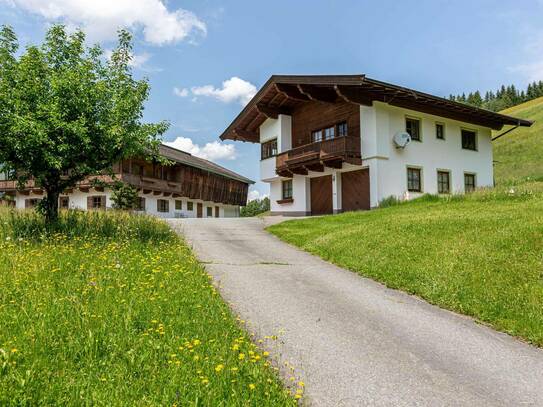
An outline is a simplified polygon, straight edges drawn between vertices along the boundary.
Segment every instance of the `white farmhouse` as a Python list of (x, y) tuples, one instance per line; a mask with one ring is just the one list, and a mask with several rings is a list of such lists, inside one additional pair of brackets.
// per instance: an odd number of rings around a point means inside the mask
[(224, 132), (220, 138), (261, 143), (260, 179), (270, 184), (271, 213), (295, 216), (313, 214), (324, 214), (377, 207), (381, 201), (391, 196), (401, 199), (411, 199), (425, 193), (436, 194), (464, 193), (475, 188), (493, 185), (493, 159), (491, 129), (500, 130), (504, 125), (517, 126), (530, 126), (532, 122), (473, 107), (417, 91), (371, 79), (363, 75), (344, 75), (340, 76), (272, 76)]

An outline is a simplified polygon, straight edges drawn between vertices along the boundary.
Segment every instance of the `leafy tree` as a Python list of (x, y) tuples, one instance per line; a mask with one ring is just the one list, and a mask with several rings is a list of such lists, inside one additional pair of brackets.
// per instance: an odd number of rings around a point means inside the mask
[(270, 201), (268, 197), (261, 199), (256, 199), (249, 202), (246, 206), (241, 208), (240, 213), (240, 217), (253, 217), (270, 210)]
[(111, 199), (113, 202), (113, 207), (116, 209), (128, 210), (138, 208), (139, 199), (138, 192), (136, 188), (128, 184), (118, 181), (113, 184), (112, 188), (112, 192)]
[(112, 164), (124, 158), (136, 155), (157, 155), (160, 136), (168, 129), (168, 123), (142, 123), (143, 105), (149, 94), (148, 80), (134, 80), (130, 66), (132, 55), (131, 35), (125, 29), (118, 32), (118, 44), (108, 61), (99, 46), (85, 47), (85, 34), (81, 31), (68, 35), (64, 26), (55, 24), (48, 31), (42, 46), (29, 46), (21, 55), (17, 54), (19, 46), (15, 32), (7, 25), (0, 28), (0, 162), (14, 172), (20, 188), (31, 178), (47, 193), (41, 206), (48, 222), (57, 220), (59, 194), (88, 176), (109, 172)]

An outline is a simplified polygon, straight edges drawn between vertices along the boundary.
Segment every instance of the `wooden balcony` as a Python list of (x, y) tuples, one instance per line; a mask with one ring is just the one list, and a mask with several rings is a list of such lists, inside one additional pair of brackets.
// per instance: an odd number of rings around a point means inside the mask
[(361, 165), (361, 157), (360, 138), (344, 136), (312, 143), (297, 147), (276, 156), (276, 172), (279, 176), (290, 177), (294, 174), (308, 175), (308, 171), (324, 172), (324, 167), (341, 168), (344, 162), (357, 165)]

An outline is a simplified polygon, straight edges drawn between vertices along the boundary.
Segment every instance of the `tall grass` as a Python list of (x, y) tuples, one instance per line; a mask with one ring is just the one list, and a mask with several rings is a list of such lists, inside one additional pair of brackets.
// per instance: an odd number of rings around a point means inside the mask
[(204, 270), (181, 239), (171, 232), (165, 223), (155, 218), (116, 212), (65, 212), (56, 225), (46, 226), (39, 215), (29, 212), (3, 211), (0, 215), (0, 400), (0, 406), (28, 406), (51, 405), (76, 406), (276, 406), (295, 405), (303, 389), (286, 390), (272, 368), (267, 354), (254, 344), (223, 301)]
[(158, 242), (173, 238), (174, 234), (164, 222), (147, 215), (135, 215), (121, 211), (91, 211), (87, 212), (75, 210), (61, 211), (58, 221), (51, 224), (46, 223), (44, 217), (34, 211), (22, 211), (14, 209), (0, 208), (0, 236), (17, 239), (44, 240), (58, 234), (71, 238), (78, 237), (89, 237), (126, 239), (137, 240), (141, 242)]

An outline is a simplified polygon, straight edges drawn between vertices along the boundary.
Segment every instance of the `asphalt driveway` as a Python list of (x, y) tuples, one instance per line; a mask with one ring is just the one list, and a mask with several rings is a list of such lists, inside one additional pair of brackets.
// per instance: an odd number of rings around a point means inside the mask
[(418, 299), (342, 269), (280, 241), (263, 230), (265, 223), (281, 219), (240, 218), (236, 219), (178, 219), (169, 221), (186, 238), (219, 286), (223, 296), (240, 316), (280, 363), (282, 375), (289, 384), (291, 377), (298, 377), (305, 382), (307, 404), (321, 406), (479, 406), (543, 406), (543, 351), (479, 324), (468, 318), (438, 308)]

